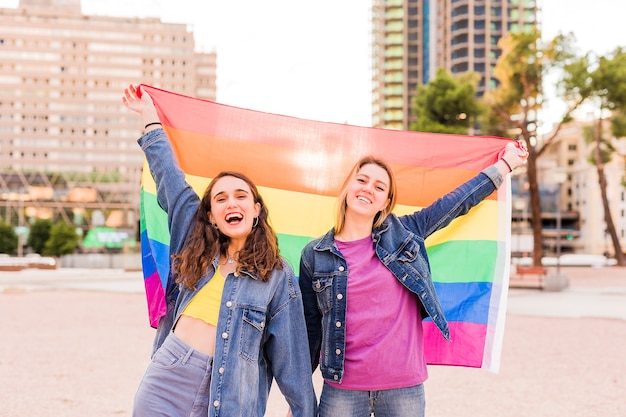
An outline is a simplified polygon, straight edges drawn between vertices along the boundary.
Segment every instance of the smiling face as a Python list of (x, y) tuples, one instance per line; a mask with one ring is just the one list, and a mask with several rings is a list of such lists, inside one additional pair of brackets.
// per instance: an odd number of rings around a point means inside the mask
[(347, 189), (346, 198), (347, 210), (353, 214), (361, 215), (373, 219), (375, 215), (386, 207), (390, 202), (389, 195), (390, 183), (390, 179), (386, 170), (375, 164), (365, 164), (357, 171), (349, 183)]
[(232, 176), (225, 176), (218, 179), (213, 185), (210, 192), (210, 199), (211, 209), (209, 215), (209, 220), (216, 225), (221, 232), (235, 241), (240, 240), (244, 241), (251, 232), (254, 224), (254, 219), (259, 216), (261, 207), (259, 203), (255, 201), (254, 195), (249, 185), (242, 179)]

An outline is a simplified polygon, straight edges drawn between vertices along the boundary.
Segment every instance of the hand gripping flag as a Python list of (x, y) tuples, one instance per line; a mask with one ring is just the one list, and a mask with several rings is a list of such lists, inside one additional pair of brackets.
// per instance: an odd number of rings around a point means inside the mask
[[(144, 86), (153, 99), (161, 121), (188, 181), (199, 195), (203, 194), (211, 178), (223, 170), (242, 171), (256, 183), (268, 207), (272, 224), (278, 234), (281, 253), (298, 273), (300, 252), (307, 242), (327, 232), (334, 225), (335, 203), (345, 176), (360, 157), (369, 154), (382, 158), (392, 165), (398, 181), (397, 214), (406, 214), (426, 206), (496, 161), (506, 139), (387, 130), (313, 121), (232, 107)], [(428, 363), (484, 368), (497, 373), (502, 344), (510, 264), (510, 181), (507, 177), (504, 184), (492, 195), (476, 207), (427, 239), (426, 243), (436, 289), (450, 325), (452, 342), (445, 340), (430, 320), (424, 320), (426, 358)], [(155, 185), (149, 170), (144, 166), (141, 194), (141, 240), (144, 275), (150, 323), (154, 328), (165, 311), (164, 289), (169, 269), (169, 235), (166, 216), (157, 204)]]

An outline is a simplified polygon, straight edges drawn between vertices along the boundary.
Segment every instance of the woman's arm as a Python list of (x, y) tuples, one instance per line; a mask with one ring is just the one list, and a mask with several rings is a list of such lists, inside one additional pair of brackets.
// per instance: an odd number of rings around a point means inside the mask
[(405, 226), (411, 230), (426, 238), (436, 231), (446, 226), (457, 217), (463, 215), (490, 195), (502, 184), (504, 177), (517, 167), (524, 163), (528, 155), (524, 147), (513, 142), (509, 141), (502, 151), (501, 156), (494, 164), (486, 168), (476, 176), (440, 198), (427, 207), (410, 215), (399, 217)]
[(154, 104), (149, 94), (142, 90), (141, 92), (131, 85), (126, 89), (122, 100), (126, 107), (139, 114), (142, 118), (144, 125), (151, 124), (145, 128), (146, 132), (142, 137), (137, 140), (146, 157), (151, 173), (156, 185), (157, 199), (159, 204), (167, 214), (170, 237), (170, 253), (178, 253), (185, 241), (189, 227), (197, 210), (199, 202), (199, 197), (186, 181), (184, 172), (180, 168), (165, 131), (161, 127)]
[(300, 259), (299, 280), (299, 284), (302, 295), (307, 334), (308, 336), (309, 349), (312, 372), (316, 369), (319, 364), (319, 360), (321, 351), (322, 329), (321, 320), (322, 322), (322, 315), (317, 307), (317, 295), (313, 289), (312, 280), (313, 276), (312, 271), (306, 259), (306, 254), (307, 248), (305, 248)]
[(316, 417), (317, 401), (312, 381), (312, 373), (310, 367), (308, 344), (301, 294), (291, 267), (285, 266), (285, 283), (276, 290), (282, 294), (279, 298), (289, 295), (284, 304), (280, 301), (281, 305), (276, 306), (269, 314), (277, 313), (270, 318), (266, 331), (268, 336), (265, 349), (274, 377), (292, 412), (294, 417)]

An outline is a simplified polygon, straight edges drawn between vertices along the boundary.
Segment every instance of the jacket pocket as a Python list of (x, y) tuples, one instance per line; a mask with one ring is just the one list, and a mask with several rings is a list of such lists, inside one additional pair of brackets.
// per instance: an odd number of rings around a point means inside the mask
[(413, 262), (418, 257), (420, 249), (420, 245), (416, 242), (410, 239), (405, 245), (401, 247), (397, 255), (397, 259), (402, 262)]
[(262, 336), (265, 328), (266, 320), (266, 315), (264, 311), (252, 309), (253, 308), (246, 308), (243, 310), (242, 323), (242, 327), (240, 343), (240, 356), (249, 361), (258, 361), (260, 352)]
[(394, 275), (404, 282), (403, 276), (408, 279), (412, 278), (416, 280), (423, 279), (429, 276), (429, 268), (427, 260), (427, 254), (424, 246), (413, 240), (408, 240), (396, 253), (396, 259), (399, 270), (392, 268)]
[(318, 307), (321, 313), (324, 314), (328, 313), (332, 308), (332, 294), (333, 276), (322, 276), (320, 277), (314, 277), (312, 284), (313, 290), (315, 291), (317, 300)]

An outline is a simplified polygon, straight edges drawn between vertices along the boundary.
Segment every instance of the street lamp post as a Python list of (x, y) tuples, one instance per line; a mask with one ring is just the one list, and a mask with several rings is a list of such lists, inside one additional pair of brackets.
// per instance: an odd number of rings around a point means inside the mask
[(561, 246), (561, 231), (562, 227), (561, 208), (561, 191), (562, 183), (557, 180), (557, 187), (556, 210), (556, 272), (557, 276), (560, 276), (560, 268)]
[(23, 232), (21, 229), (24, 225), (24, 199), (22, 195), (20, 195), (18, 209), (19, 207), (18, 216), (18, 226), (20, 230), (18, 234), (18, 244), (17, 253), (18, 257), (23, 257), (23, 251), (24, 243)]

